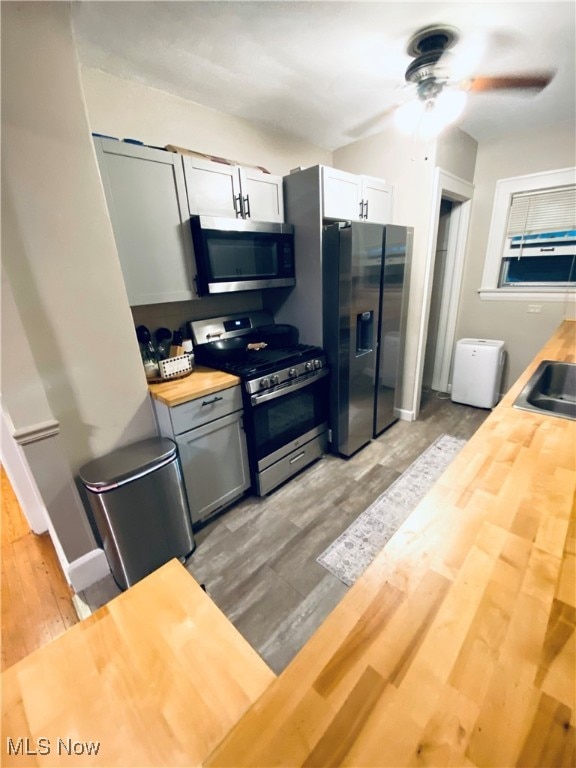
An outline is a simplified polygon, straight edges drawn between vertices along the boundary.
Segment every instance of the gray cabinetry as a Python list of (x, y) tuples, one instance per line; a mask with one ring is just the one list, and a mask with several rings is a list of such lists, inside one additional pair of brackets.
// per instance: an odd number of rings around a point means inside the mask
[(240, 386), (236, 386), (171, 407), (155, 400), (154, 405), (160, 434), (173, 439), (177, 442), (191, 516), (194, 524), (201, 522), (213, 513), (238, 499), (250, 486), (250, 478), (245, 435), (242, 422), (242, 398)]
[(197, 299), (194, 280), (196, 274), (187, 206), (186, 191), (181, 157), (170, 152), (97, 137), (94, 143), (130, 306)]
[(233, 218), (250, 218), (256, 221), (284, 222), (282, 178), (252, 168), (228, 165), (184, 155), (183, 160), (188, 197), (189, 211), (191, 215), (200, 215)]

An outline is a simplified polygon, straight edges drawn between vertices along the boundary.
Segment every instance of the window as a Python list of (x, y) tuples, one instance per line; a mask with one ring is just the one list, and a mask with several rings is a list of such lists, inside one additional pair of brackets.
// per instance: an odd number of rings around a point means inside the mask
[(482, 298), (562, 300), (573, 294), (576, 283), (576, 197), (575, 168), (501, 180), (497, 184), (482, 285), (479, 292)]

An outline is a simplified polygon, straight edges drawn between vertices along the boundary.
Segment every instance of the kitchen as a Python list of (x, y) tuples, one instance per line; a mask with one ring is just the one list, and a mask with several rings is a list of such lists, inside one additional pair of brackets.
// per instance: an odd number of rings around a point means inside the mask
[[(3, 204), (13, 207), (14, 217), (3, 217), (9, 248), (4, 257), (20, 315), (20, 334), (7, 339), (7, 346), (28, 336), (35, 355), (23, 360), (20, 346), (19, 370), (4, 370), (17, 379), (11, 390), (9, 378), (3, 385), (3, 396), (18, 392), (10, 412), (16, 428), (59, 421), (61, 433), (48, 439), (51, 448), (39, 457), (40, 443), (28, 445), (29, 461), (46, 468), (37, 472), (69, 562), (77, 560), (92, 550), (90, 531), (84, 528), (73, 491), (64, 479), (54, 493), (44, 475), (65, 479), (66, 461), (74, 461), (74, 469), (88, 459), (151, 432), (153, 426), (145, 382), (138, 377), (141, 363), (133, 341), (133, 318), (128, 309), (80, 98), (74, 50), (65, 18), (47, 18), (38, 29), (33, 18), (25, 19), (31, 38), (14, 36), (10, 57), (21, 51), (20, 76), (4, 92), (4, 98), (16, 99), (25, 73), (35, 69), (36, 82), (29, 82), (26, 102), (44, 106), (49, 113), (35, 117), (23, 108), (14, 126), (30, 125), (29, 131), (4, 132), (4, 144), (10, 141), (12, 162), (22, 163), (27, 186), (11, 188)], [(332, 162), (345, 170), (384, 176), (398, 189), (397, 212), (406, 223), (414, 223), (409, 194), (402, 198), (398, 178), (402, 176), (415, 185), (429, 178), (424, 161), (401, 164), (411, 147), (390, 147), (385, 137), (366, 139), (361, 146), (344, 148), (331, 158), (329, 152), (288, 142), (284, 137), (270, 149), (273, 138), (233, 118), (189, 112), (183, 102), (94, 70), (82, 74), (91, 126), (113, 135), (134, 136), (153, 144), (174, 143), (268, 167), (274, 172), (287, 173), (293, 167)], [(478, 149), (475, 186), (482, 193), (476, 219), (472, 221), (473, 269), (479, 272), (490, 214), (494, 178), (568, 166), (573, 162), (573, 133), (571, 123), (496, 141)], [(528, 334), (531, 348), (516, 366), (519, 373), (564, 317), (558, 305), (544, 304), (540, 315), (527, 314), (523, 302), (507, 307), (506, 324), (513, 335), (507, 346), (517, 348)], [(450, 170), (471, 180), (472, 170), (464, 152), (472, 142), (457, 132), (443, 149)], [(458, 335), (486, 335), (499, 338), (503, 328), (491, 328), (493, 309), (489, 306), (483, 326), (463, 325)], [(174, 128), (168, 139), (165, 125), (152, 130), (151, 121), (168, 118), (173, 126), (194, 122), (205, 136), (190, 138)], [(178, 327), (188, 317), (179, 305), (167, 319), (153, 308), (150, 326)], [(34, 136), (66, 136), (57, 161)], [(102, 369), (116, 372), (110, 389), (102, 387)], [(376, 169), (361, 157), (370, 151), (379, 158)], [(38, 222), (20, 235), (16, 221)], [(33, 262), (23, 255), (23, 248), (39, 252)], [(82, 178), (75, 179), (70, 169), (82, 169)], [(52, 244), (44, 238), (47, 230), (57, 239)], [(455, 169), (456, 159), (463, 158), (464, 170)], [(54, 201), (54, 208), (45, 208), (46, 195)], [(427, 220), (428, 209), (422, 199), (422, 217)], [(213, 315), (219, 314), (221, 304), (215, 299)], [(46, 94), (51, 94), (54, 113), (48, 107)], [(66, 499), (66, 511), (53, 499)], [(143, 125), (150, 125), (150, 136), (142, 134)], [(243, 311), (247, 306), (234, 304), (233, 311)], [(73, 307), (61, 297), (74, 296)], [(20, 385), (22, 379), (31, 383), (26, 391)], [(477, 285), (473, 271), (466, 279)], [(33, 51), (37, 51), (38, 65), (34, 68)], [(221, 119), (218, 131), (211, 120)], [(78, 94), (78, 103), (72, 104), (72, 94)], [(419, 229), (424, 240), (427, 226)], [(42, 382), (33, 368), (41, 370)], [(110, 124), (112, 113), (118, 122)]]

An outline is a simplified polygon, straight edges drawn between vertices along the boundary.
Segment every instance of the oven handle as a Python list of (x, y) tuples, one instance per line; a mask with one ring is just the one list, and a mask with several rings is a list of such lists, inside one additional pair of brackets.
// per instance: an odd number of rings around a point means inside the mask
[(320, 370), (312, 377), (307, 377), (300, 381), (295, 383), (289, 387), (283, 387), (277, 390), (258, 393), (251, 396), (251, 404), (255, 406), (262, 403), (281, 397), (291, 392), (296, 391), (318, 381), (329, 374), (328, 367)]

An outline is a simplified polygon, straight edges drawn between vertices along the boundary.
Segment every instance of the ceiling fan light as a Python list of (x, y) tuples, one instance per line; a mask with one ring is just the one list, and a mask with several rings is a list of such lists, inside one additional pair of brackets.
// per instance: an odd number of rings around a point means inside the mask
[(467, 100), (467, 96), (463, 91), (444, 90), (435, 100), (427, 103), (427, 108), (424, 113), (417, 128), (417, 132), (420, 138), (424, 140), (428, 140), (437, 137), (445, 128), (456, 120), (462, 114)]
[(405, 134), (410, 134), (414, 132), (424, 115), (426, 107), (424, 102), (419, 99), (414, 99), (397, 108), (394, 114), (394, 118), (395, 124), (399, 131)]

